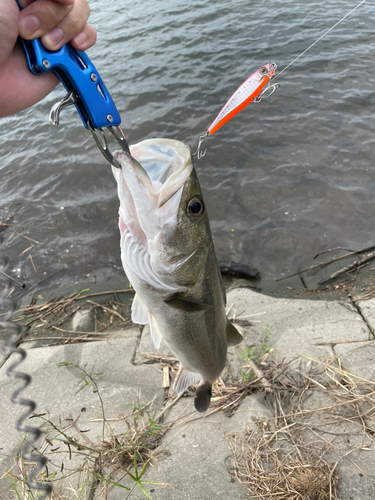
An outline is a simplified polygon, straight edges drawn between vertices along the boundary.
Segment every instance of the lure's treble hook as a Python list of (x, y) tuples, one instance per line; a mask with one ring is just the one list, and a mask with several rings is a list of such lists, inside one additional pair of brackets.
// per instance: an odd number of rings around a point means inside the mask
[[(258, 103), (261, 102), (262, 98), (267, 98), (271, 96), (280, 86), (279, 82), (275, 84), (269, 85), (256, 97), (253, 100), (254, 103)], [(271, 92), (268, 91), (272, 90), (271, 91)], [(265, 94), (269, 93), (268, 94), (268, 95)]]
[(210, 135), (209, 132), (206, 132), (205, 134), (199, 137), (199, 140), (197, 149), (192, 155), (192, 156), (197, 155), (197, 159), (200, 159), (206, 155), (207, 149), (207, 147), (203, 152), (201, 149), (202, 145), (206, 138)]

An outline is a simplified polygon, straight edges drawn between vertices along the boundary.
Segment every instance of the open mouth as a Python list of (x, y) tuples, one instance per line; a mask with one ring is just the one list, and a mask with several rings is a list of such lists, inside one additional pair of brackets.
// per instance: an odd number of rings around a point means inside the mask
[[(132, 166), (134, 173), (151, 195), (159, 197), (157, 205), (159, 209), (178, 192), (184, 184), (190, 174), (192, 169), (190, 148), (182, 142), (168, 139), (149, 139), (141, 142), (130, 147), (131, 153), (135, 161)], [(121, 159), (124, 153), (119, 152), (116, 158)], [(126, 179), (126, 173), (124, 170), (124, 175)]]

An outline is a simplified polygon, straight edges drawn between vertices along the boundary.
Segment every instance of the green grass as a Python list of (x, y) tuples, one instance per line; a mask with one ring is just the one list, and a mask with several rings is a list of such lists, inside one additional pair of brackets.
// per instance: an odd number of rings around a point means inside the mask
[[(159, 424), (156, 410), (150, 410), (150, 404), (143, 405), (138, 402), (131, 407), (130, 411), (124, 419), (125, 429), (121, 434), (115, 434), (105, 416), (105, 405), (101, 394), (99, 379), (102, 374), (94, 371), (94, 367), (88, 369), (86, 365), (63, 362), (58, 367), (77, 371), (80, 375), (76, 394), (89, 389), (97, 394), (100, 405), (100, 412), (103, 423), (99, 443), (93, 443), (88, 439), (78, 439), (70, 436), (65, 423), (53, 421), (48, 411), (39, 415), (33, 414), (41, 420), (41, 427), (45, 440), (53, 451), (45, 454), (49, 459), (47, 472), (46, 468), (37, 478), (37, 482), (50, 482), (54, 487), (55, 494), (52, 494), (52, 499), (64, 498), (62, 480), (69, 478), (69, 483), (73, 484), (74, 476), (80, 488), (73, 492), (75, 500), (83, 500), (95, 497), (93, 491), (105, 490), (111, 486), (124, 490), (123, 500), (136, 496), (136, 489), (144, 496), (151, 499), (150, 493), (146, 490), (145, 484), (168, 485), (163, 483), (144, 480), (144, 475), (153, 455), (153, 451), (168, 428)], [(18, 464), (21, 459), (15, 459), (15, 465), (2, 476), (10, 481), (10, 488), (16, 500), (36, 500), (41, 496), (27, 486), (27, 475)], [(78, 458), (79, 465), (69, 470), (69, 460), (65, 460), (65, 469), (59, 462), (59, 455), (68, 453), (70, 457)], [(121, 483), (125, 477), (129, 478), (125, 485)]]

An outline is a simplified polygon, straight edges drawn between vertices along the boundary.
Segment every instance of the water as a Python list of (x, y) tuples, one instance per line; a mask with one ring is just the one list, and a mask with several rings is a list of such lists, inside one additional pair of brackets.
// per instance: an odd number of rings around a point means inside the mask
[[(275, 279), (307, 266), (317, 252), (337, 246), (358, 249), (375, 243), (373, 233), (375, 182), (373, 173), (375, 82), (372, 4), (366, 3), (280, 76), (281, 87), (270, 99), (249, 106), (207, 141), (208, 153), (196, 165), (209, 215), (218, 259), (230, 259), (257, 267), (271, 288)], [(196, 146), (198, 136), (204, 132), (228, 98), (247, 77), (266, 62), (276, 62), (280, 70), (351, 9), (356, 3), (335, 0), (310, 2), (273, 0), (252, 2), (242, 0), (223, 2), (177, 0), (132, 2), (91, 0), (91, 21), (98, 30), (98, 42), (88, 53), (99, 70), (122, 116), (122, 125), (130, 143), (153, 137), (174, 138)], [(111, 170), (73, 109), (63, 111), (58, 130), (48, 123), (49, 108), (65, 93), (60, 85), (51, 95), (30, 110), (0, 120), (1, 181), (0, 216), (15, 215), (12, 223), (18, 225), (6, 231), (11, 274), (32, 286), (53, 275), (43, 286), (55, 288), (66, 283), (80, 283), (85, 277), (104, 272), (109, 288), (114, 278), (126, 283), (121, 270), (117, 218), (118, 202)]]

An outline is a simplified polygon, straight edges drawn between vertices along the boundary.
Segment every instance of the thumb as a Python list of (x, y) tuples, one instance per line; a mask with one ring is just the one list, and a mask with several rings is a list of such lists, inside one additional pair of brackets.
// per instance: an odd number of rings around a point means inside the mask
[(12, 52), (18, 36), (19, 10), (15, 0), (0, 0), (0, 31), (1, 35), (0, 54), (0, 68), (7, 60)]

